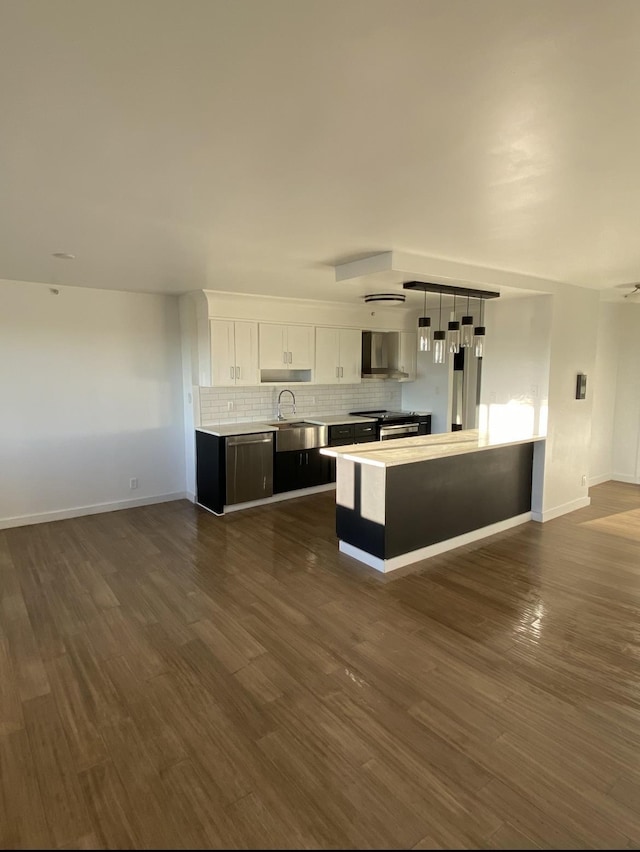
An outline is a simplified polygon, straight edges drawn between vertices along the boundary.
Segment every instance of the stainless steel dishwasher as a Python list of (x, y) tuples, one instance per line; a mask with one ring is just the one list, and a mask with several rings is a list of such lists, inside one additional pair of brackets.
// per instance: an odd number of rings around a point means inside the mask
[(232, 436), (226, 438), (225, 454), (226, 460), (226, 504), (235, 504), (272, 496), (273, 492), (273, 432)]

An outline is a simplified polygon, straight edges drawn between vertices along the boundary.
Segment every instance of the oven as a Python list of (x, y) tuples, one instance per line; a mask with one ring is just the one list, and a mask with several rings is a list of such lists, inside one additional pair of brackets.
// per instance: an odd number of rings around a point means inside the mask
[(400, 438), (410, 437), (418, 435), (420, 427), (418, 423), (404, 423), (400, 424), (382, 423), (379, 430), (379, 439), (382, 441)]
[(376, 420), (376, 438), (380, 441), (431, 434), (431, 414), (414, 412), (381, 410), (352, 412), (352, 415), (365, 417)]

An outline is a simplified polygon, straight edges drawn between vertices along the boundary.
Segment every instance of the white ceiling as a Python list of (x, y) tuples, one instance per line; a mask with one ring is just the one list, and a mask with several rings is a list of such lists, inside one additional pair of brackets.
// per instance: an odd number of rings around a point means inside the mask
[[(141, 291), (176, 292), (204, 288), (339, 300), (359, 298), (349, 281), (336, 282), (332, 265), (390, 249), (602, 289), (640, 280), (640, 110), (640, 2), (633, 0), (205, 0), (0, 0), (0, 278)], [(52, 252), (74, 252), (76, 261), (53, 260)]]

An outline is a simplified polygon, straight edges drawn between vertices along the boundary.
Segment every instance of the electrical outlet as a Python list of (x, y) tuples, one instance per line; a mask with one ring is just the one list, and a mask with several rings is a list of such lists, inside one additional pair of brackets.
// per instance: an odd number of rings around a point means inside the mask
[(582, 486), (586, 486), (587, 484), (587, 479), (586, 475), (582, 475), (581, 482)]
[(232, 401), (228, 401), (228, 411), (233, 411), (234, 409), (234, 402)]
[(133, 490), (138, 488), (138, 478), (131, 478), (130, 481), (130, 489)]

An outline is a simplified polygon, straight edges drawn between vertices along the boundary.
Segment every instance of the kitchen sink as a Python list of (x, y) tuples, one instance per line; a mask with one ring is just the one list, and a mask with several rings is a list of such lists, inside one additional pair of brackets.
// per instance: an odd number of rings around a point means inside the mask
[(296, 428), (311, 426), (316, 424), (310, 424), (304, 421), (275, 421), (267, 424), (281, 429)]
[(326, 446), (328, 442), (328, 427), (302, 421), (272, 421), (267, 424), (278, 429), (275, 435), (275, 446), (276, 452), (297, 451)]

